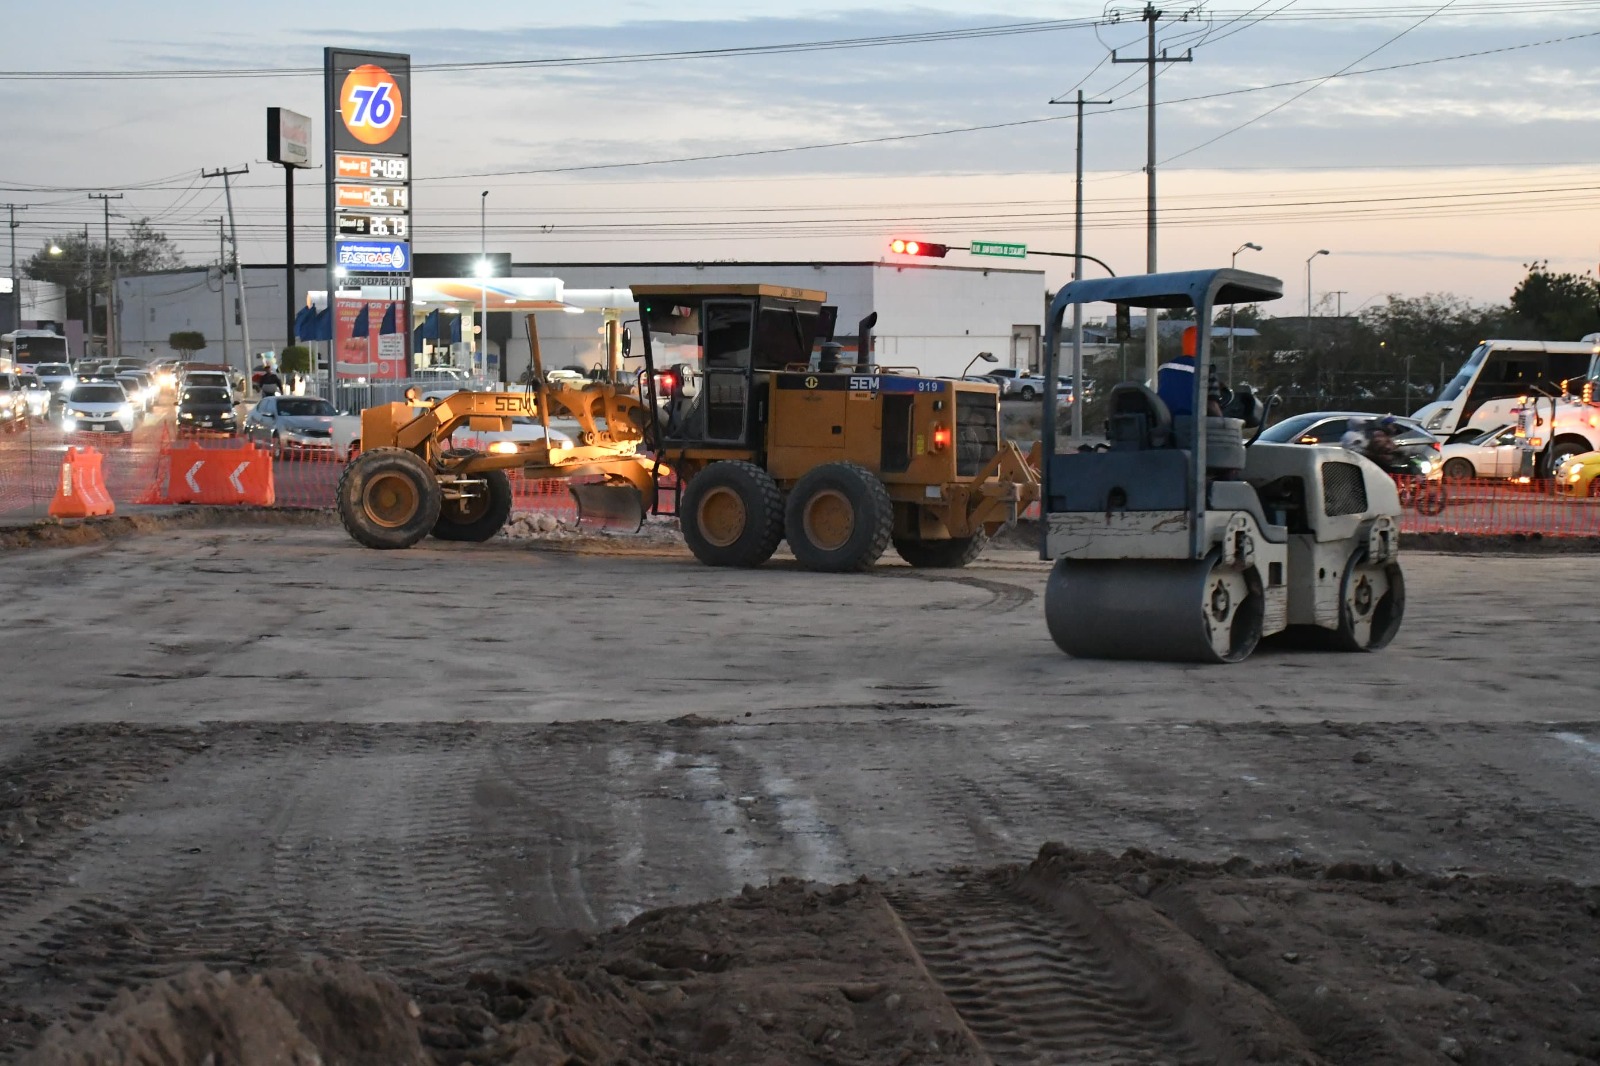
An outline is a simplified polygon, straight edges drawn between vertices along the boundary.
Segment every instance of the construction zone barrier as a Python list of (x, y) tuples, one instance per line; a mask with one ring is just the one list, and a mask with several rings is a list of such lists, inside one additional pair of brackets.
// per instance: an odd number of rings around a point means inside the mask
[(1436, 481), (1440, 495), (1431, 499), (1417, 494), (1402, 515), (1402, 533), (1441, 533), (1490, 536), (1517, 535), (1600, 537), (1600, 496), (1577, 496), (1557, 491), (1557, 486), (1550, 480), (1519, 481), (1471, 478)]
[(48, 515), (58, 518), (81, 518), (107, 516), (114, 513), (115, 506), (104, 484), (103, 456), (97, 449), (68, 447), (62, 461), (55, 495), (49, 506)]
[(271, 452), (248, 444), (236, 447), (207, 447), (202, 444), (167, 444), (163, 445), (156, 481), (141, 502), (155, 504), (192, 504), (275, 506), (274, 472)]

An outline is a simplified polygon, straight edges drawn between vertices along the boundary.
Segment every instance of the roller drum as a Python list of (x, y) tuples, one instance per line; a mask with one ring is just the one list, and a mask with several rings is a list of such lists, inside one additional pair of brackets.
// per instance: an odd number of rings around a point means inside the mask
[(1256, 573), (1221, 566), (1215, 553), (1202, 560), (1057, 561), (1047, 583), (1045, 602), (1046, 624), (1057, 646), (1074, 657), (1204, 662), (1237, 662), (1249, 656), (1261, 637), (1264, 600)]

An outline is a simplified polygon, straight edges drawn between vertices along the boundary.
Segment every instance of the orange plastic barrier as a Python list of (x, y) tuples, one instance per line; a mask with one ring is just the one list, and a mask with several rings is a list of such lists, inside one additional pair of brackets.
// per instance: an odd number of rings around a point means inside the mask
[(47, 512), (54, 518), (81, 518), (112, 515), (116, 509), (104, 485), (102, 462), (103, 458), (99, 451), (91, 448), (68, 447), (63, 460), (56, 492)]
[(141, 502), (160, 504), (204, 504), (273, 506), (276, 501), (271, 452), (251, 445), (239, 448), (209, 448), (199, 445), (175, 445), (164, 446), (160, 473), (151, 491)]

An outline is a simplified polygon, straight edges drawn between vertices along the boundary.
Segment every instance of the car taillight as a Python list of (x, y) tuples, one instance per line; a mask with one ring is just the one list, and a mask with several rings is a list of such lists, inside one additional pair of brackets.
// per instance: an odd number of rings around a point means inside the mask
[(664, 393), (670, 393), (674, 390), (676, 382), (675, 377), (672, 373), (663, 373), (658, 376), (660, 390)]
[(1436, 452), (1441, 451), (1441, 445), (1437, 440), (1431, 443), (1432, 449)]

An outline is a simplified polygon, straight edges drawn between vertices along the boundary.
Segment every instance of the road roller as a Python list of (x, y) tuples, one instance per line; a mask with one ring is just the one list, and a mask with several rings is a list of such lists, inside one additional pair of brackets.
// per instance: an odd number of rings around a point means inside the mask
[(1079, 452), (1057, 453), (1053, 395), (1045, 404), (1041, 557), (1053, 563), (1044, 602), (1047, 627), (1058, 648), (1075, 657), (1228, 663), (1245, 660), (1266, 636), (1299, 633), (1312, 644), (1350, 651), (1375, 651), (1390, 643), (1404, 618), (1405, 590), (1399, 559), (1400, 502), (1392, 479), (1366, 458), (1340, 447), (1259, 443), (1262, 405), (1244, 389), (1212, 391), (1212, 324), (1219, 304), (1267, 302), (1282, 296), (1282, 281), (1234, 268), (1075, 281), (1059, 291), (1050, 304), (1046, 325), (1046, 382), (1057, 382), (1062, 316), (1073, 303), (1109, 303), (1146, 309), (1151, 323), (1162, 309), (1187, 309), (1196, 324), (1191, 395), (1170, 405), (1144, 383), (1126, 382), (1111, 389), (1105, 444)]

